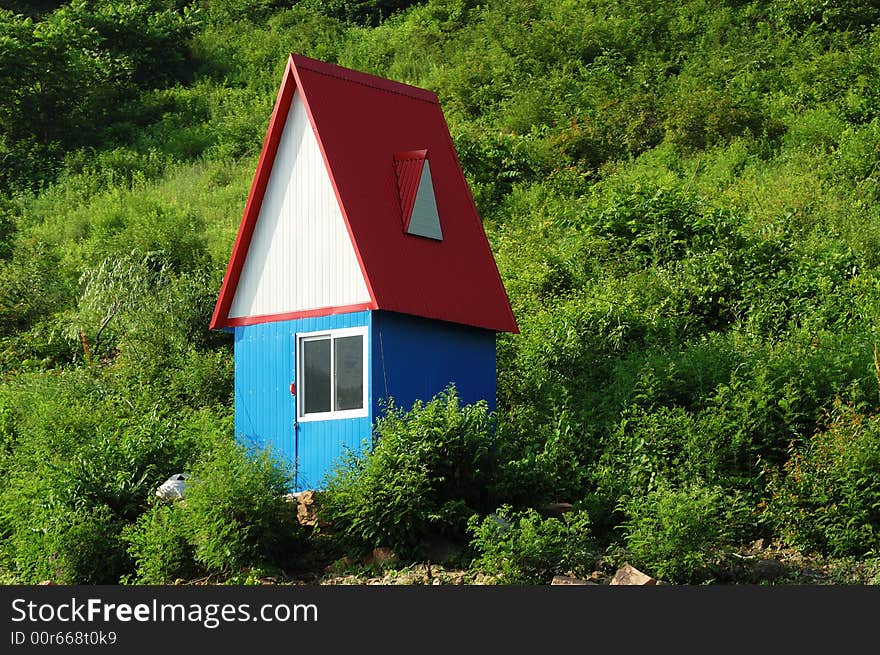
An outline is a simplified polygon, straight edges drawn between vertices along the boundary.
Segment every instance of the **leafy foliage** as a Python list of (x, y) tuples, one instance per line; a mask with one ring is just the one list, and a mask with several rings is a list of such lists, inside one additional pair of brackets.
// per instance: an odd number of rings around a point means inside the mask
[(711, 566), (724, 562), (725, 550), (739, 545), (749, 532), (750, 518), (748, 509), (737, 495), (729, 496), (721, 487), (709, 487), (696, 482), (676, 490), (664, 481), (660, 481), (655, 488), (642, 497), (628, 499), (625, 510), (629, 518), (622, 524), (626, 554), (633, 563), (667, 581), (682, 583), (694, 583), (711, 578)]
[(321, 0), (310, 3), (316, 10), (343, 21), (349, 21), (360, 24), (375, 26), (393, 14), (418, 3), (420, 0)]
[(352, 547), (364, 549), (377, 546), (390, 546), (400, 554), (415, 554), (429, 537), (444, 533), (448, 537), (462, 537), (469, 517), (486, 505), (492, 433), (492, 417), (484, 403), (462, 406), (457, 392), (451, 388), (425, 403), (417, 401), (409, 412), (391, 405), (376, 422), (376, 440), (373, 448), (362, 453), (349, 452), (329, 479), (322, 497), (322, 514)]
[(471, 564), (476, 569), (500, 576), (506, 584), (540, 584), (548, 582), (555, 574), (573, 573), (587, 576), (600, 557), (597, 541), (592, 534), (592, 527), (588, 514), (583, 510), (565, 513), (561, 518), (543, 518), (533, 508), (517, 512), (507, 505), (499, 508), (497, 512), (480, 520), (475, 515), (469, 523), (469, 531), (474, 535), (472, 544), (479, 554)]
[[(432, 89), (438, 94), (521, 330), (498, 338), (498, 411), (460, 406), (446, 395), (407, 412), (391, 407), (371, 454), (352, 454), (328, 486), (326, 511), (336, 533), (317, 532), (354, 551), (382, 544), (412, 555), (434, 534), (473, 540), (480, 564), (513, 579), (542, 581), (559, 567), (590, 564), (558, 544), (568, 528), (527, 511), (545, 502), (566, 501), (585, 507), (583, 554), (590, 539), (670, 580), (707, 580), (739, 540), (756, 535), (833, 557), (863, 557), (876, 550), (876, 421), (880, 408), (874, 351), (880, 320), (880, 32), (872, 3), (807, 0), (679, 3), (527, 0), (334, 1), (244, 0), (86, 0), (74, 2), (6, 3), (0, 17), (0, 469), (0, 565), (21, 581), (162, 581), (284, 560), (278, 549), (289, 536), (273, 499), (284, 476), (258, 459), (253, 471), (228, 446), (233, 388), (231, 338), (207, 329), (288, 51), (304, 54)], [(198, 467), (217, 496), (238, 501), (269, 520), (224, 549), (209, 533), (231, 516), (232, 500), (191, 513), (153, 506), (150, 492), (169, 474)], [(479, 515), (508, 504), (512, 531), (495, 534)], [(254, 481), (253, 498), (220, 475), (234, 470)]]
[(137, 582), (145, 584), (169, 584), (181, 579), (193, 578), (200, 571), (195, 563), (194, 549), (188, 538), (184, 512), (174, 505), (156, 504), (149, 510), (142, 513), (134, 524), (127, 525), (122, 534), (128, 552), (135, 563), (136, 575), (132, 578)]
[(137, 2), (114, 2), (109, 0), (71, 2), (36, 20), (0, 10), (0, 38), (5, 46), (0, 51), (0, 153), (7, 162), (0, 177), (0, 185), (23, 184), (29, 186), (41, 179), (51, 177), (63, 151), (68, 148), (101, 143), (102, 129), (122, 116), (120, 109), (136, 98), (139, 91), (169, 84), (182, 79), (188, 67), (186, 42), (197, 24), (197, 13), (188, 8), (178, 12), (175, 3), (164, 0), (141, 0)]
[(302, 550), (303, 534), (296, 518), (296, 505), (286, 501), (284, 495), (291, 484), (291, 474), (266, 451), (249, 453), (241, 445), (222, 440), (194, 467), (192, 476), (187, 481), (185, 500), (172, 505), (156, 504), (123, 532), (123, 538), (136, 565), (135, 581), (151, 584), (167, 583), (199, 574), (234, 574), (246, 568), (283, 566), (294, 560)]
[(184, 521), (195, 549), (194, 559), (207, 570), (227, 573), (237, 571), (244, 567), (277, 562), (294, 555), (298, 528), (295, 516), (295, 506), (285, 501), (284, 495), (290, 487), (292, 476), (266, 452), (248, 453), (241, 445), (231, 444), (217, 446), (211, 457), (193, 470), (194, 481), (187, 493)]
[(795, 544), (834, 556), (861, 556), (877, 552), (880, 547), (880, 482), (877, 475), (880, 459), (879, 427), (877, 417), (865, 417), (852, 407), (837, 401), (829, 414), (827, 427), (814, 435), (807, 443), (795, 448), (782, 473), (771, 481), (772, 494), (766, 511), (778, 524), (783, 534)]

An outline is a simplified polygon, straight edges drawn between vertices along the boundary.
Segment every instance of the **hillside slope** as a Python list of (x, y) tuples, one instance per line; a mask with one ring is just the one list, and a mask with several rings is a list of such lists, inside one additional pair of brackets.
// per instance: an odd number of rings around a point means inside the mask
[[(858, 558), (875, 567), (880, 540), (880, 78), (880, 9), (866, 2), (641, 2), (552, 0), (375, 2), (96, 0), (84, 3), (49, 3), (33, 17), (0, 12), (0, 357), (5, 381), (0, 389), (0, 563), (15, 579), (77, 582), (162, 581), (173, 573), (144, 573), (145, 547), (131, 526), (166, 520), (148, 499), (169, 473), (200, 466), (230, 466), (232, 361), (229, 337), (207, 329), (286, 57), (292, 51), (431, 89), (438, 93), (522, 331), (499, 339), (499, 413), (485, 495), (432, 527), (471, 542), (482, 568), (523, 555), (516, 544), (493, 533), (480, 518), (500, 506), (538, 548), (543, 565), (506, 574), (537, 583), (562, 564), (592, 568), (601, 558), (632, 563), (672, 582), (721, 579), (731, 553), (759, 538), (837, 561)], [(188, 538), (200, 567), (229, 574), (251, 563), (282, 566), (276, 551), (254, 550), (220, 564)], [(552, 501), (573, 502), (575, 518), (557, 525), (525, 511)], [(591, 539), (584, 553), (561, 556), (555, 545), (561, 525)], [(254, 479), (281, 485), (266, 469)], [(344, 549), (387, 545), (354, 541)]]

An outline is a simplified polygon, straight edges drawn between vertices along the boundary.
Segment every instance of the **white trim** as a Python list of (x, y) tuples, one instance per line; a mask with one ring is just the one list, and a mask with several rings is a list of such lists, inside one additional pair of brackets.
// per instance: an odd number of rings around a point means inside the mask
[[(296, 413), (298, 422), (321, 421), (365, 417), (369, 414), (368, 373), (369, 364), (368, 355), (368, 325), (348, 328), (330, 329), (311, 332), (299, 332), (295, 334), (296, 344)], [(316, 340), (324, 338), (331, 340), (330, 356), (331, 408), (335, 405), (335, 398), (334, 360), (335, 356), (334, 339), (349, 336), (362, 336), (363, 358), (363, 407), (356, 409), (304, 414), (302, 406), (304, 374), (302, 368), (303, 359), (302, 354), (302, 342)]]

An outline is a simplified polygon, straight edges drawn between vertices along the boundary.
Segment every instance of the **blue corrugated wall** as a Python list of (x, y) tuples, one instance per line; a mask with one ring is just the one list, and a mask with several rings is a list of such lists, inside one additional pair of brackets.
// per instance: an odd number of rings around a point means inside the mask
[[(380, 401), (391, 396), (399, 407), (409, 408), (415, 400), (427, 401), (451, 382), (455, 383), (464, 403), (485, 399), (493, 410), (496, 403), (496, 374), (495, 333), (490, 331), (384, 311), (353, 313), (235, 327), (235, 429), (237, 438), (246, 444), (269, 448), (296, 469), (296, 490), (321, 488), (325, 476), (346, 447), (356, 451), (371, 443), (372, 421), (379, 414)], [(295, 399), (290, 392), (290, 385), (295, 379), (296, 333), (370, 325), (368, 397), (372, 399), (368, 417), (295, 423)]]
[(296, 489), (320, 488), (322, 480), (346, 446), (358, 451), (371, 437), (372, 414), (362, 418), (297, 423), (295, 430), (295, 399), (290, 392), (290, 385), (295, 379), (296, 333), (370, 325), (370, 311), (235, 327), (235, 430), (237, 438), (245, 443), (269, 448), (296, 469)]
[(396, 405), (408, 409), (416, 399), (426, 401), (454, 381), (464, 404), (484, 399), (494, 411), (496, 404), (496, 364), (495, 333), (491, 331), (385, 311), (377, 311), (373, 313), (371, 332), (372, 336), (373, 406), (376, 415), (380, 398), (392, 397)]

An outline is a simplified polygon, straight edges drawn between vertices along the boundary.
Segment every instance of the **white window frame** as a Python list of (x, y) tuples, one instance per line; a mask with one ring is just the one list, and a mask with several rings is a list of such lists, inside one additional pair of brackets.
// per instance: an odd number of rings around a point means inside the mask
[[(298, 422), (321, 421), (365, 417), (369, 414), (368, 401), (368, 372), (369, 368), (368, 349), (368, 327), (363, 325), (358, 327), (333, 329), (302, 333), (296, 333), (296, 413)], [(346, 410), (335, 410), (305, 414), (303, 406), (305, 389), (302, 350), (302, 344), (307, 341), (326, 339), (331, 339), (330, 356), (330, 404), (331, 408), (335, 406), (336, 393), (335, 366), (335, 349), (333, 341), (337, 338), (362, 335), (363, 359), (363, 399), (362, 408)]]

